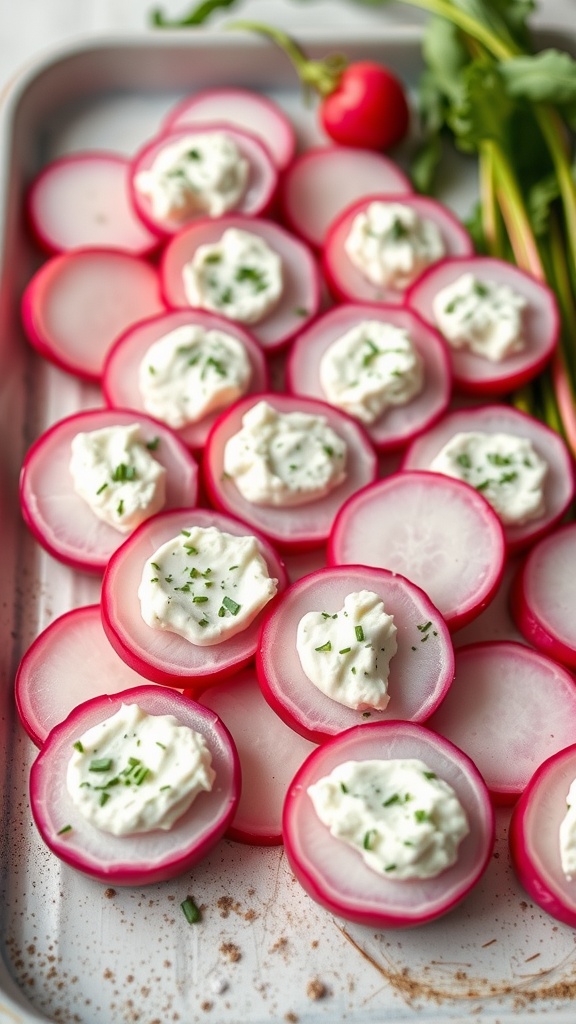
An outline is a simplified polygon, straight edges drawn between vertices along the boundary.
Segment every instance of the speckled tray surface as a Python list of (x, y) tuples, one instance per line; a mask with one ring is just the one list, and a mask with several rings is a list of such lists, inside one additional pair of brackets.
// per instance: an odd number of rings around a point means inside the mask
[[(422, 929), (380, 933), (337, 920), (314, 905), (295, 882), (281, 848), (255, 848), (223, 841), (195, 871), (175, 881), (142, 889), (112, 889), (72, 872), (44, 849), (32, 825), (27, 800), (27, 773), (35, 751), (17, 722), (12, 697), (13, 672), (24, 649), (45, 625), (68, 608), (98, 600), (98, 582), (57, 564), (38, 549), (20, 523), (17, 496), (18, 469), (26, 447), (48, 424), (86, 405), (100, 403), (97, 391), (42, 363), (24, 344), (18, 318), (19, 296), (37, 261), (22, 224), (22, 197), (27, 184), (42, 165), (56, 154), (92, 147), (130, 152), (153, 131), (174, 100), (198, 87), (230, 82), (270, 92), (294, 115), (303, 142), (315, 139), (312, 111), (304, 109), (291, 72), (272, 47), (245, 38), (209, 33), (107, 40), (89, 47), (70, 47), (28, 71), (12, 87), (2, 109), (0, 184), (5, 217), (0, 292), (0, 413), (2, 428), (0, 520), (4, 545), (0, 578), (1, 629), (0, 782), (2, 788), (0, 1022), (11, 1024), (48, 1020), (66, 1024), (156, 1024), (316, 1022), (478, 1021), (505, 1024), (541, 1017), (556, 1024), (574, 1024), (576, 985), (576, 933), (545, 916), (529, 902), (513, 878), (507, 857), (507, 813), (499, 813), (497, 843), (489, 870), (473, 894), (449, 916)], [(380, 39), (310, 39), (312, 51), (319, 54), (343, 45), (351, 56), (381, 57), (414, 81), (420, 67), (417, 31), (389, 28)], [(469, 205), (472, 185), (462, 166), (446, 179), (446, 197), (458, 211)], [(202, 923), (189, 927), (179, 907), (189, 893), (203, 909)]]

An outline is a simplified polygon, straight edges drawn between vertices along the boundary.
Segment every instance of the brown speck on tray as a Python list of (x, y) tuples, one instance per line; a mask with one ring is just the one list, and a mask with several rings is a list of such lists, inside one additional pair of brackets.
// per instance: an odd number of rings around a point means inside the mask
[(317, 978), (313, 978), (307, 983), (306, 992), (308, 998), (314, 1001), (320, 1000), (324, 998), (328, 995), (328, 990), (324, 983)]
[(231, 942), (224, 942), (219, 948), (221, 953), (229, 962), (233, 963), (238, 962), (241, 958), (241, 952), (237, 945)]
[(116, 890), (113, 888), (109, 887), (104, 890), (104, 897), (108, 899), (113, 899), (116, 895)]
[(288, 941), (286, 937), (282, 936), (271, 946), (270, 951), (271, 953), (276, 952), (284, 951), (288, 945)]
[(206, 1000), (201, 1004), (201, 1008), (204, 1012), (208, 1012), (212, 1010), (213, 1008), (213, 1003), (210, 1001)]
[(497, 938), (492, 938), (494, 939), (489, 940), (483, 944), (482, 944), (481, 948), (486, 948), (492, 945), (497, 942)]
[(284, 1020), (290, 1024), (298, 1024), (299, 1017), (293, 1012), (289, 1012), (284, 1015)]
[(218, 899), (217, 906), (220, 911), (221, 918), (228, 918), (231, 912), (233, 912), (248, 922), (255, 920), (258, 916), (257, 912), (251, 908), (246, 911), (244, 911), (241, 903), (230, 896), (223, 896)]

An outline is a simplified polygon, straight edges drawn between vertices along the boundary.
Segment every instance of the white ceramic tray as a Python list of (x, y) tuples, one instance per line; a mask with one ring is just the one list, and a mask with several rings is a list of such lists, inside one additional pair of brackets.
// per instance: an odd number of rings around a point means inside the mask
[[(478, 1021), (490, 1024), (526, 1021), (536, 1014), (556, 1024), (574, 1024), (576, 984), (576, 934), (539, 912), (520, 890), (509, 868), (506, 839), (507, 815), (499, 814), (497, 844), (488, 872), (476, 891), (444, 920), (412, 931), (378, 933), (337, 920), (314, 905), (295, 883), (281, 848), (253, 848), (224, 841), (193, 873), (173, 882), (142, 889), (109, 889), (64, 867), (40, 844), (31, 821), (27, 801), (27, 772), (35, 751), (17, 723), (12, 696), (13, 671), (23, 650), (45, 625), (68, 608), (98, 600), (98, 583), (55, 563), (38, 549), (21, 525), (17, 500), (17, 473), (26, 446), (46, 425), (86, 404), (99, 402), (97, 391), (38, 361), (24, 341), (19, 324), (19, 295), (37, 261), (23, 228), (22, 201), (26, 185), (47, 159), (64, 152), (95, 146), (130, 152), (155, 129), (163, 113), (178, 98), (198, 87), (228, 82), (271, 92), (294, 115), (303, 142), (316, 137), (312, 112), (303, 108), (291, 69), (272, 46), (251, 39), (206, 33), (106, 41), (88, 48), (71, 46), (25, 72), (5, 96), (1, 120), (0, 186), (4, 223), (0, 301), (0, 520), (3, 549), (0, 577), (0, 669), (1, 903), (0, 1022), (22, 1024), (49, 1019), (64, 1024), (162, 1024), (298, 1022), (333, 1022)], [(418, 30), (387, 29), (380, 39), (308, 39), (316, 56), (340, 45), (354, 58), (362, 55), (386, 60), (413, 82), (420, 68)], [(445, 196), (460, 211), (470, 203), (471, 179), (460, 165), (447, 178)], [(202, 924), (188, 926), (179, 905), (189, 893), (203, 908)]]

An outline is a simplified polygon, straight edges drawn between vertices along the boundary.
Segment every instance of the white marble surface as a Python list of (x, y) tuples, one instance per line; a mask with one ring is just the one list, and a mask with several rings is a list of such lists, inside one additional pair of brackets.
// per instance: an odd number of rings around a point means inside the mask
[[(0, 0), (0, 89), (23, 66), (62, 42), (118, 33), (150, 33), (149, 14), (158, 5), (170, 16), (180, 16), (192, 6), (192, 0)], [(216, 12), (209, 21), (210, 27), (239, 16), (261, 20), (284, 28), (294, 33), (326, 29), (373, 30), (382, 31), (387, 21), (396, 24), (416, 24), (423, 18), (420, 12), (407, 4), (396, 2), (374, 7), (363, 5), (352, 0), (239, 0), (230, 11)], [(576, 0), (540, 0), (533, 21), (534, 25), (548, 25), (558, 28), (576, 28)]]

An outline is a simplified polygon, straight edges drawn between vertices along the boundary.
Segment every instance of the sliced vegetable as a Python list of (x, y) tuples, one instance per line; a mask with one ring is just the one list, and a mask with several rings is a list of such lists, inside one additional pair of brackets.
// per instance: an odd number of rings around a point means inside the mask
[(233, 210), (250, 217), (265, 214), (272, 205), (276, 189), (278, 176), (276, 168), (268, 151), (260, 141), (247, 130), (217, 121), (197, 126), (178, 127), (162, 133), (151, 140), (137, 153), (131, 165), (130, 182), (131, 197), (135, 210), (150, 230), (162, 236), (172, 235), (182, 229), (185, 224), (205, 216), (207, 211), (201, 209), (185, 218), (174, 217), (160, 218), (155, 212), (149, 196), (144, 194), (138, 186), (138, 174), (149, 171), (165, 148), (190, 140), (190, 151), (194, 152), (194, 138), (207, 133), (225, 136), (236, 148), (240, 158), (248, 163), (249, 169), (246, 184)]
[(562, 867), (560, 849), (560, 825), (566, 814), (569, 790), (576, 776), (576, 745), (571, 744), (544, 760), (529, 779), (513, 811), (509, 833), (510, 853), (514, 870), (519, 880), (531, 899), (548, 914), (573, 928), (576, 924), (576, 895), (573, 877), (566, 877)]
[(171, 430), (146, 415), (126, 409), (94, 409), (75, 414), (54, 424), (29, 449), (22, 467), (20, 479), (20, 500), (24, 520), (40, 544), (56, 558), (78, 569), (91, 572), (102, 572), (110, 556), (125, 539), (126, 535), (98, 518), (87, 503), (75, 490), (69, 467), (72, 441), (77, 434), (115, 426), (139, 424), (142, 441), (156, 461), (166, 468), (166, 508), (195, 505), (197, 499), (198, 481), (198, 466), (193, 456)]
[(413, 191), (408, 177), (400, 167), (383, 154), (335, 145), (309, 148), (297, 156), (281, 179), (280, 199), (283, 218), (292, 231), (314, 248), (321, 249), (330, 225), (349, 205), (366, 195), (381, 192), (395, 195), (398, 200)]
[(443, 616), (452, 631), (469, 622), (487, 606), (498, 588), (503, 572), (505, 547), (502, 528), (496, 515), (482, 496), (460, 481), (434, 474), (404, 471), (390, 476), (360, 490), (345, 503), (336, 517), (329, 540), (328, 560), (331, 565), (361, 564), (384, 568), (404, 576), (423, 590)]
[[(258, 676), (265, 698), (283, 720), (300, 734), (316, 743), (355, 725), (391, 719), (423, 722), (431, 714), (445, 695), (452, 681), (454, 666), (452, 645), (446, 623), (424, 593), (402, 576), (364, 566), (348, 565), (323, 569), (312, 573), (291, 586), (266, 612), (263, 620), (257, 656)], [(322, 693), (306, 675), (298, 655), (296, 640), (299, 620), (309, 611), (321, 612), (326, 618), (326, 636), (330, 636), (347, 594), (365, 590), (375, 593), (382, 599), (386, 614), (393, 616), (396, 633), (397, 651), (391, 659), (388, 681), (389, 705), (382, 711), (371, 709), (355, 710)], [(356, 635), (350, 645), (341, 652), (343, 664), (349, 662), (357, 645), (363, 643), (365, 637)]]
[[(284, 810), (284, 838), (287, 857), (298, 880), (311, 897), (335, 915), (374, 928), (404, 927), (426, 923), (449, 911), (467, 895), (482, 875), (491, 855), (494, 838), (494, 820), (487, 789), (478, 770), (463, 752), (422, 726), (411, 723), (389, 721), (355, 727), (328, 741), (312, 753), (297, 773), (289, 790)], [(457, 862), (433, 879), (396, 881), (380, 875), (366, 866), (357, 851), (333, 837), (317, 816), (307, 791), (309, 786), (332, 771), (338, 764), (350, 760), (366, 760), (388, 758), (418, 758), (452, 787), (467, 814), (470, 831), (459, 847)]]
[(406, 302), (430, 324), (438, 326), (432, 305), (438, 292), (452, 284), (464, 274), (472, 274), (481, 287), (484, 282), (506, 286), (527, 301), (521, 316), (523, 348), (495, 363), (465, 348), (455, 348), (448, 343), (455, 385), (459, 390), (478, 395), (502, 395), (522, 386), (541, 372), (550, 359), (557, 344), (560, 325), (558, 307), (553, 293), (547, 286), (511, 264), (497, 259), (476, 256), (455, 258), (444, 261), (431, 268), (407, 291)]
[[(145, 563), (160, 546), (192, 526), (204, 528), (214, 526), (221, 531), (240, 537), (256, 534), (244, 524), (233, 518), (211, 510), (190, 508), (159, 514), (135, 531), (109, 561), (103, 580), (102, 593), (102, 620), (107, 637), (118, 654), (131, 668), (146, 678), (166, 685), (184, 688), (199, 683), (206, 685), (224, 678), (248, 664), (254, 656), (257, 645), (259, 622), (258, 617), (245, 629), (221, 643), (210, 646), (197, 646), (181, 636), (162, 629), (154, 629), (145, 623), (141, 614), (138, 591)], [(284, 567), (271, 545), (257, 534), (258, 545), (272, 578), (278, 579), (278, 591), (286, 586)]]
[(231, 839), (256, 845), (278, 845), (282, 843), (282, 809), (288, 787), (296, 771), (315, 745), (293, 732), (268, 705), (264, 699), (253, 669), (247, 669), (228, 680), (214, 685), (196, 696), (200, 703), (215, 712), (230, 731), (238, 752), (242, 775), (242, 790), (239, 805), (227, 833)]
[(43, 169), (32, 184), (28, 197), (28, 215), (35, 234), (42, 246), (50, 252), (61, 252), (80, 247), (101, 247), (114, 248), (137, 255), (145, 255), (156, 249), (158, 242), (157, 235), (149, 231), (136, 214), (130, 200), (130, 162), (119, 154), (94, 151), (68, 155), (54, 160)]
[(296, 149), (296, 139), (293, 125), (281, 107), (268, 97), (256, 92), (236, 87), (219, 87), (200, 90), (177, 104), (169, 113), (165, 121), (165, 129), (171, 131), (185, 127), (203, 125), (213, 122), (224, 121), (253, 133), (267, 149), (280, 170), (284, 170), (290, 163)]
[[(521, 550), (549, 531), (562, 517), (572, 502), (575, 488), (573, 464), (568, 450), (561, 437), (557, 433), (535, 419), (513, 408), (503, 405), (490, 405), (457, 410), (446, 415), (433, 426), (425, 435), (418, 438), (409, 446), (402, 463), (402, 468), (408, 470), (425, 470), (445, 444), (458, 433), (477, 432), (489, 434), (503, 433), (524, 438), (530, 441), (534, 450), (547, 464), (548, 468), (543, 487), (544, 513), (522, 524), (506, 524), (504, 530), (508, 553)], [(502, 474), (506, 473), (506, 466), (502, 465)]]
[(320, 302), (320, 275), (315, 259), (304, 244), (272, 221), (230, 215), (216, 220), (205, 218), (178, 233), (165, 247), (160, 269), (163, 293), (169, 306), (173, 308), (190, 308), (184, 288), (182, 273), (184, 267), (193, 257), (199, 246), (219, 242), (225, 230), (234, 228), (257, 234), (280, 256), (282, 262), (283, 290), (278, 304), (259, 322), (252, 325), (251, 330), (264, 348), (271, 351), (282, 347), (316, 315)]
[(344, 480), (322, 497), (294, 507), (285, 506), (257, 505), (243, 497), (234, 481), (224, 473), (224, 451), (227, 441), (241, 429), (243, 416), (256, 404), (252, 397), (241, 400), (218, 418), (207, 439), (203, 464), (205, 483), (211, 502), (223, 511), (240, 516), (244, 521), (263, 533), (283, 550), (297, 551), (319, 547), (326, 541), (336, 513), (349, 496), (359, 488), (375, 479), (377, 470), (376, 455), (363, 429), (349, 417), (323, 402), (307, 398), (272, 393), (258, 396), (258, 401), (265, 400), (280, 413), (299, 411), (314, 416), (322, 416), (337, 435), (345, 441), (347, 448)]
[(27, 337), (38, 353), (64, 370), (78, 377), (96, 382), (100, 380), (106, 355), (116, 338), (136, 321), (159, 313), (166, 308), (161, 296), (158, 274), (154, 267), (138, 257), (109, 248), (85, 248), (54, 256), (37, 271), (25, 289), (22, 306), (22, 318)]
[(504, 804), (514, 803), (527, 784), (535, 768), (549, 756), (573, 741), (576, 710), (576, 685), (571, 674), (550, 659), (522, 644), (505, 641), (469, 645), (456, 651), (456, 669), (454, 682), (442, 704), (427, 723), (428, 727), (460, 746), (477, 764), (495, 801)]
[[(109, 884), (138, 886), (166, 880), (187, 871), (210, 851), (224, 833), (236, 810), (240, 788), (240, 773), (237, 755), (229, 733), (214, 713), (176, 692), (162, 687), (141, 686), (109, 696), (98, 696), (81, 704), (61, 723), (53, 728), (31, 768), (30, 779), (30, 800), (34, 820), (44, 842), (61, 860), (78, 870)], [(201, 733), (209, 747), (217, 781), (210, 792), (199, 793), (191, 807), (175, 823), (170, 830), (121, 836), (102, 831), (86, 821), (69, 796), (66, 783), (67, 768), (74, 742), (89, 728), (114, 714), (122, 704), (136, 704), (151, 715), (174, 715), (179, 722)]]
[[(423, 365), (423, 390), (404, 404), (391, 404), (376, 421), (364, 426), (376, 449), (386, 452), (400, 449), (410, 440), (427, 429), (447, 409), (451, 390), (451, 372), (446, 347), (435, 330), (427, 327), (420, 318), (399, 307), (363, 304), (346, 304), (330, 309), (299, 334), (292, 346), (286, 365), (287, 388), (293, 393), (327, 401), (320, 378), (320, 363), (328, 348), (348, 331), (367, 321), (390, 325), (406, 331)], [(371, 349), (367, 346), (364, 361), (369, 371), (370, 361), (377, 352), (373, 344)], [(370, 343), (368, 330), (366, 346)]]
[(576, 600), (576, 582), (574, 572), (576, 561), (576, 524), (569, 523), (538, 542), (531, 550), (517, 573), (512, 596), (512, 608), (515, 621), (525, 638), (542, 652), (572, 669), (576, 669), (576, 626), (574, 616)]
[[(242, 343), (252, 366), (252, 374), (247, 393), (254, 393), (267, 390), (268, 382), (268, 371), (264, 353), (250, 332), (238, 325), (206, 311), (173, 310), (135, 324), (119, 337), (109, 352), (104, 365), (102, 387), (107, 404), (112, 407), (127, 407), (144, 412), (144, 404), (138, 381), (140, 364), (151, 346), (162, 337), (177, 328), (189, 325), (198, 325), (208, 330), (218, 330), (227, 333)], [(220, 409), (176, 431), (184, 443), (196, 451), (203, 447), (209, 431), (221, 409)]]

